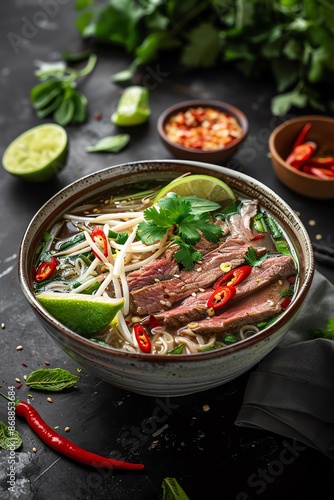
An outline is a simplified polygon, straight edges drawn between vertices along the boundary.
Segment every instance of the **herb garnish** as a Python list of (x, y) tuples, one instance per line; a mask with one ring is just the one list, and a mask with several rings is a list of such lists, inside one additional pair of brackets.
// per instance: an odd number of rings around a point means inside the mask
[(60, 391), (64, 389), (73, 387), (79, 380), (79, 376), (74, 375), (66, 370), (59, 368), (42, 368), (34, 371), (30, 374), (26, 380), (26, 384), (32, 388), (35, 389), (53, 391)]
[(55, 122), (62, 126), (68, 125), (70, 123), (76, 124), (84, 122), (87, 117), (87, 99), (82, 93), (75, 89), (75, 83), (78, 78), (88, 75), (94, 68), (96, 61), (96, 55), (91, 54), (86, 66), (80, 70), (70, 68), (63, 64), (56, 65), (49, 69), (41, 69), (36, 71), (35, 75), (43, 82), (31, 88), (30, 99), (38, 117), (43, 118), (51, 114)]
[(312, 336), (314, 338), (325, 338), (330, 340), (334, 340), (334, 318), (328, 318), (326, 322), (326, 329), (320, 328), (316, 328), (309, 330), (309, 332)]
[(163, 491), (162, 500), (189, 500), (188, 496), (175, 478), (167, 477), (163, 479), (162, 486)]
[(188, 197), (183, 197), (171, 192), (159, 200), (157, 204), (143, 211), (145, 220), (138, 225), (137, 235), (142, 242), (146, 244), (152, 244), (166, 236), (168, 232), (172, 233), (171, 239), (181, 248), (176, 252), (174, 256), (177, 262), (182, 264), (186, 270), (191, 270), (196, 262), (202, 258), (202, 254), (193, 247), (200, 239), (202, 233), (207, 240), (211, 242), (218, 242), (219, 238), (222, 234), (222, 230), (219, 226), (215, 226), (210, 220), (210, 211), (217, 210), (221, 206), (214, 202), (192, 196)]
[(267, 252), (260, 256), (257, 256), (256, 251), (253, 247), (248, 247), (248, 249), (244, 257), (246, 262), (250, 265), (254, 267), (259, 267), (261, 266), (263, 261), (268, 257), (268, 256)]
[(109, 136), (104, 138), (100, 140), (93, 146), (86, 147), (85, 151), (89, 153), (92, 152), (109, 152), (116, 153), (120, 151), (129, 143), (130, 139), (130, 134), (118, 134), (114, 136)]
[(5, 423), (0, 421), (0, 448), (7, 450), (15, 450), (19, 448), (22, 444), (22, 439), (18, 432), (14, 429), (9, 429), (9, 428)]

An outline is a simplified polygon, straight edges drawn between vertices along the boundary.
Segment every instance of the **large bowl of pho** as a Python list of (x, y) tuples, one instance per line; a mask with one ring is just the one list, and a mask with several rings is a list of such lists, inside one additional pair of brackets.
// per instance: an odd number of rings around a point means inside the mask
[[(49, 200), (36, 214), (27, 228), (20, 247), (19, 273), (22, 290), (37, 317), (53, 340), (69, 355), (94, 375), (120, 388), (144, 395), (159, 396), (180, 396), (202, 391), (224, 384), (250, 369), (277, 345), (294, 321), (310, 288), (314, 271), (314, 263), (311, 242), (303, 225), (290, 207), (275, 193), (258, 181), (243, 174), (223, 167), (190, 161), (152, 160), (117, 165), (88, 175), (67, 186)], [(216, 179), (218, 192), (227, 185), (225, 195), (210, 195), (202, 175)], [(179, 179), (199, 176), (194, 184)], [(173, 181), (174, 187), (165, 189)]]

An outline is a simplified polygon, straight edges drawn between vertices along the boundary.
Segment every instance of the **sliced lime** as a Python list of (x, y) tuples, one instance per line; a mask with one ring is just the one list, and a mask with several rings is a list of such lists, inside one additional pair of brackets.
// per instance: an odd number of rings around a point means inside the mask
[(234, 202), (235, 198), (235, 195), (232, 189), (224, 182), (212, 176), (197, 174), (199, 175), (194, 174), (176, 179), (160, 190), (154, 201), (155, 203), (170, 192), (173, 192), (181, 196), (195, 196), (213, 201), (219, 203), (225, 202), (229, 200)]
[(2, 161), (4, 169), (11, 174), (28, 181), (37, 182), (43, 182), (52, 178), (61, 170), (65, 167), (68, 153), (68, 139), (67, 134), (64, 128), (54, 123), (40, 125), (28, 130), (16, 138), (6, 149), (3, 155)]
[(124, 90), (119, 101), (116, 112), (112, 114), (111, 118), (112, 122), (118, 126), (133, 126), (143, 124), (149, 117), (151, 112), (149, 106), (149, 92), (145, 87), (137, 86), (130, 86)]
[(104, 330), (110, 324), (124, 304), (124, 299), (115, 299), (98, 296), (98, 297), (76, 293), (71, 293), (65, 294), (54, 292), (43, 292), (35, 297), (46, 310), (56, 319), (75, 332), (85, 337), (89, 337)]

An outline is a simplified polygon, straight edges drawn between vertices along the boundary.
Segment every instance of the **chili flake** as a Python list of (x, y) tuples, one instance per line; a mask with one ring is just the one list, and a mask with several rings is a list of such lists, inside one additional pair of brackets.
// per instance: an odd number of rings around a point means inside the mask
[(230, 144), (235, 139), (241, 137), (243, 130), (235, 117), (231, 115), (209, 107), (199, 107), (197, 108), (190, 108), (184, 112), (180, 112), (170, 118), (166, 124), (165, 129), (166, 135), (172, 142), (177, 143), (186, 148), (197, 149), (205, 151), (223, 148)]

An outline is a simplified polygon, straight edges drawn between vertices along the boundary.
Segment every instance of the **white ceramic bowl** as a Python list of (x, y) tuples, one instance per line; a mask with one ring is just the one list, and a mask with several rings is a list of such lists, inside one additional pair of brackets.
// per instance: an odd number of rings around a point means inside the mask
[[(27, 228), (21, 244), (19, 258), (19, 274), (21, 286), (24, 294), (37, 317), (51, 337), (65, 352), (94, 375), (118, 387), (144, 395), (165, 397), (186, 395), (216, 387), (233, 379), (250, 369), (273, 349), (280, 341), (295, 319), (311, 286), (314, 270), (312, 246), (306, 230), (291, 208), (274, 192), (256, 180), (236, 171), (208, 164), (177, 160), (152, 160), (125, 164), (111, 167), (91, 174), (67, 186), (47, 202), (36, 214)], [(185, 172), (213, 175), (223, 180), (235, 190), (246, 197), (259, 199), (261, 206), (276, 218), (293, 242), (298, 260), (300, 277), (294, 299), (289, 308), (271, 325), (255, 335), (229, 347), (200, 354), (175, 356), (125, 353), (93, 342), (75, 333), (58, 322), (44, 309), (36, 299), (33, 290), (31, 274), (32, 263), (35, 250), (44, 232), (49, 229), (57, 219), (79, 202), (111, 188), (117, 193), (117, 188), (131, 182), (155, 181), (160, 180), (166, 183)]]

